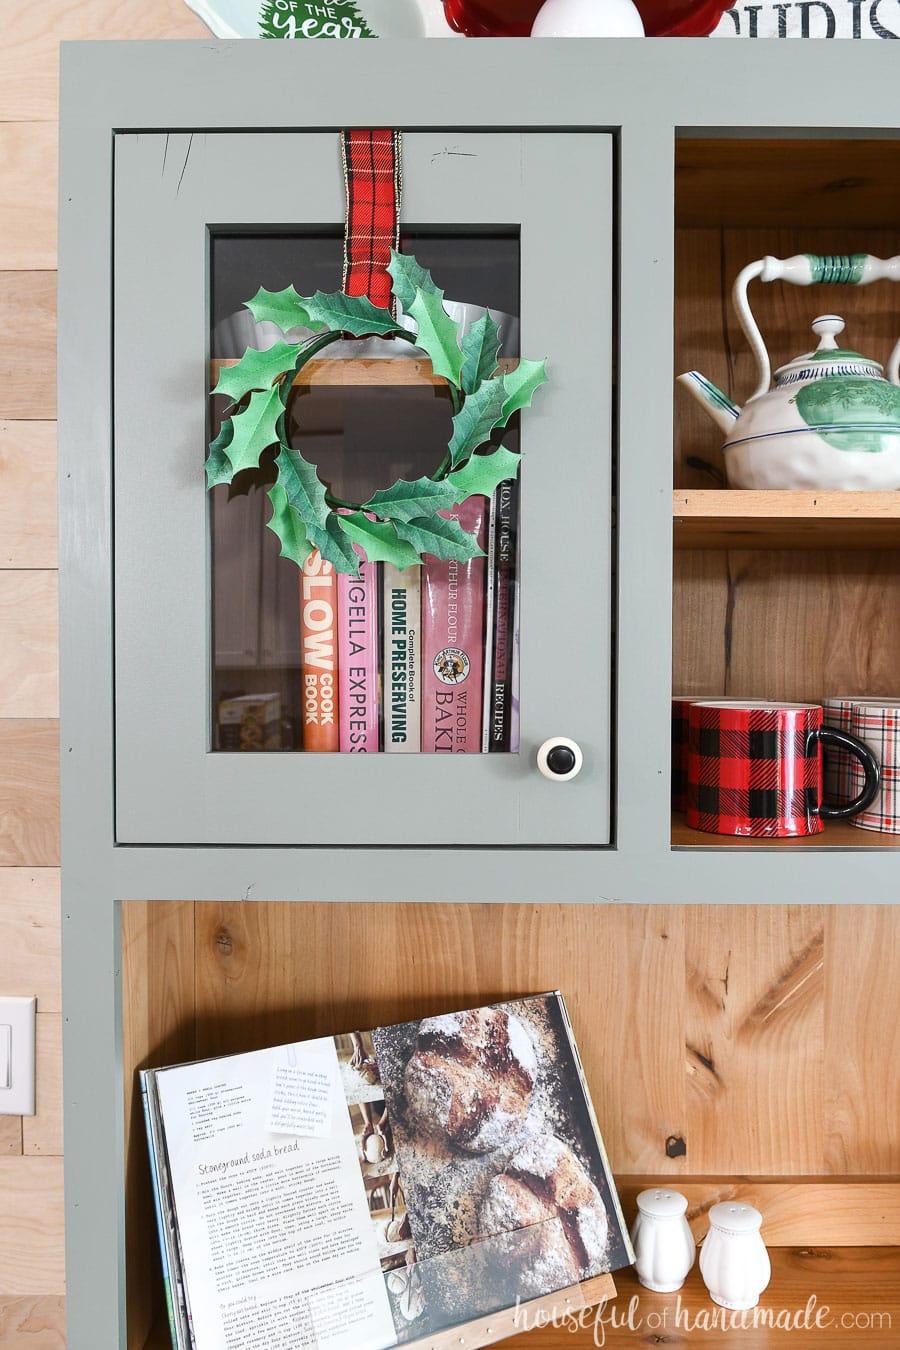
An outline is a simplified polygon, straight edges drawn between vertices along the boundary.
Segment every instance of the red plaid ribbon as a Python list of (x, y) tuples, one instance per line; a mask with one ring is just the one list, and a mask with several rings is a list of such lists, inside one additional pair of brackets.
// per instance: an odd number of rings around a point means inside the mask
[(398, 246), (401, 197), (401, 136), (399, 131), (358, 129), (342, 132), (342, 153), (346, 192), (346, 214), (343, 281), (343, 292), (353, 296), (367, 296), (376, 307), (392, 308), (391, 277), (387, 270), (391, 249)]

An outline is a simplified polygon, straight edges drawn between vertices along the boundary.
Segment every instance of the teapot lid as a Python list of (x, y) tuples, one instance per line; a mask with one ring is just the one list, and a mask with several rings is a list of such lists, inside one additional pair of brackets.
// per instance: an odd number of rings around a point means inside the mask
[(855, 374), (878, 379), (883, 373), (883, 365), (854, 351), (839, 348), (836, 338), (845, 328), (845, 321), (838, 315), (824, 315), (816, 318), (811, 325), (813, 332), (821, 338), (817, 350), (797, 357), (776, 371), (775, 378), (778, 383), (789, 383), (796, 378), (819, 378), (826, 375), (842, 374)]

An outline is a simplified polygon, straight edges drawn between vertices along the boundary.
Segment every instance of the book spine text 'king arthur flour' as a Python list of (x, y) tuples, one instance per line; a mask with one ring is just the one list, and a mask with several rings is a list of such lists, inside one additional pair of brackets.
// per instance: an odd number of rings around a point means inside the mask
[(344, 574), (338, 575), (338, 679), (340, 734), (340, 752), (377, 753), (379, 749), (378, 643), (378, 565), (366, 562), (361, 565), (359, 578)]
[(402, 571), (384, 562), (382, 584), (384, 751), (390, 753), (412, 753), (421, 750), (421, 569), (413, 566)]
[(316, 752), (337, 752), (339, 747), (338, 696), (337, 585), (333, 565), (324, 559), (316, 548), (302, 566), (300, 585), (302, 713), (303, 750)]
[[(479, 557), (463, 563), (428, 558), (422, 569), (422, 751), (442, 753), (477, 753), (481, 751), (484, 659), (484, 613), (485, 557)], [(446, 515), (458, 520), (462, 529), (474, 535), (483, 549), (486, 537), (487, 498), (472, 497)]]

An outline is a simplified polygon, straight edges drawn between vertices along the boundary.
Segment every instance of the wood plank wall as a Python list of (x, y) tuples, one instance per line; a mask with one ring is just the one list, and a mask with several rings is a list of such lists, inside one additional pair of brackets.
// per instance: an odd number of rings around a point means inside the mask
[(59, 965), (56, 433), (56, 240), (58, 47), (61, 40), (189, 37), (209, 36), (205, 27), (181, 0), (149, 0), (138, 6), (119, 0), (47, 0), (43, 3), (17, 5), (0, 43), (0, 995), (38, 995), (37, 1115), (26, 1119), (0, 1117), (0, 1345), (6, 1350), (54, 1350), (65, 1345), (62, 1173), (61, 1027)]
[[(900, 1005), (890, 974), (900, 959), (900, 910), (603, 908), (598, 910), (504, 909), (304, 907), (303, 911), (185, 905), (134, 922), (127, 966), (156, 1003), (130, 1009), (126, 1054), (133, 1066), (248, 1045), (558, 984), (569, 993), (616, 1166), (623, 1172), (694, 1176), (738, 1171), (778, 1178), (804, 1171), (825, 1177), (896, 1176), (900, 1168), (897, 1122)], [(55, 233), (58, 43), (62, 39), (204, 38), (208, 32), (181, 0), (49, 0), (19, 7), (0, 52), (0, 993), (38, 995), (38, 1114), (31, 1119), (0, 1118), (0, 1345), (6, 1350), (57, 1350), (65, 1345), (60, 1050), (55, 465)], [(721, 653), (695, 635), (723, 630), (724, 592), (718, 572), (703, 623), (691, 627), (700, 648)], [(860, 1209), (850, 1183), (841, 1190), (850, 1234)], [(141, 932), (167, 930), (164, 963)], [(689, 1151), (684, 1159), (667, 1158), (668, 1137), (685, 1137)], [(137, 1176), (140, 1138), (133, 1136), (129, 1166)], [(782, 1193), (772, 1181), (767, 1196), (775, 1208)], [(140, 1289), (134, 1319), (142, 1321)]]

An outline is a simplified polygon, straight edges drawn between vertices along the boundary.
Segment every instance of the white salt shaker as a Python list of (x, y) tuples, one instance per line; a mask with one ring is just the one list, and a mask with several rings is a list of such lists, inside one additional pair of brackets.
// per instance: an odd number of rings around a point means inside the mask
[(680, 1289), (693, 1264), (695, 1256), (695, 1242), (686, 1218), (687, 1198), (678, 1192), (662, 1188), (651, 1188), (640, 1193), (637, 1198), (638, 1213), (630, 1231), (636, 1255), (636, 1272), (642, 1285), (655, 1292), (668, 1293)]
[(715, 1204), (708, 1213), (710, 1229), (702, 1245), (699, 1264), (702, 1276), (713, 1301), (728, 1309), (743, 1310), (755, 1307), (763, 1290), (767, 1287), (771, 1274), (770, 1260), (759, 1231), (762, 1219), (760, 1212), (750, 1205), (728, 1201)]

